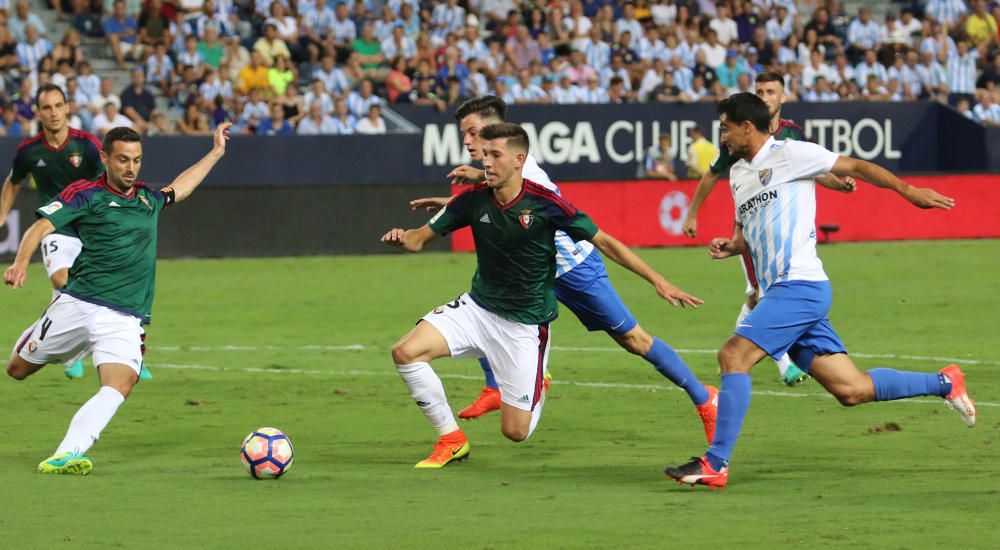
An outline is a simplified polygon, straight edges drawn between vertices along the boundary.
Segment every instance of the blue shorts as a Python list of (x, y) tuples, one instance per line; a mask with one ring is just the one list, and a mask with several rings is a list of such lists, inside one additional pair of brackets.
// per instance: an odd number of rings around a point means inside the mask
[(639, 324), (630, 311), (622, 301), (610, 281), (600, 254), (595, 250), (580, 264), (555, 280), (555, 292), (558, 300), (575, 314), (584, 326), (590, 331), (604, 331), (617, 334), (625, 334)]
[(737, 326), (735, 333), (752, 341), (776, 360), (787, 353), (795, 364), (807, 373), (815, 355), (846, 353), (846, 349), (829, 321), (828, 314), (832, 300), (831, 287), (829, 281), (786, 281), (776, 283), (770, 286), (751, 313)]

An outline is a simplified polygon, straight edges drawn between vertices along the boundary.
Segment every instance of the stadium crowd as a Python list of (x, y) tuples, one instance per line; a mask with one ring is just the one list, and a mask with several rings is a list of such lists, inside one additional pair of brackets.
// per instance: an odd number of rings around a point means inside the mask
[[(443, 110), (470, 97), (493, 93), (511, 103), (713, 102), (735, 92), (751, 90), (755, 74), (772, 69), (784, 73), (789, 101), (937, 101), (949, 103), (978, 122), (1000, 126), (1000, 0), (915, 0), (877, 22), (866, 7), (848, 15), (837, 0), (550, 0), (327, 0), (117, 0), (107, 6), (102, 0), (54, 0), (53, 9), (72, 26), (56, 43), (26, 0), (0, 2), (0, 59), (4, 100), (0, 126), (7, 136), (32, 133), (32, 93), (41, 83), (54, 82), (66, 90), (75, 126), (101, 134), (114, 126), (129, 125), (145, 134), (208, 135), (220, 121), (234, 121), (234, 132), (272, 135), (385, 133), (382, 103), (413, 103)], [(116, 91), (112, 80), (94, 73), (81, 48), (81, 36), (103, 36), (113, 63), (131, 70), (131, 85)], [(156, 108), (155, 89), (168, 99), (172, 116)]]

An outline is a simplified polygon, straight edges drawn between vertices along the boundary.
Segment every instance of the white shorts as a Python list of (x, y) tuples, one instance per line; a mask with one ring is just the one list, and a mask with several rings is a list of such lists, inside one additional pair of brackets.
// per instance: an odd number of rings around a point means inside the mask
[(33, 364), (44, 364), (65, 362), (92, 353), (94, 366), (112, 363), (127, 365), (138, 374), (141, 368), (144, 347), (143, 343), (144, 333), (138, 318), (101, 306), (80, 300), (62, 293), (46, 310), (42, 317), (24, 332), (18, 340), (15, 349), (21, 358)]
[(57, 270), (70, 268), (82, 249), (82, 241), (76, 237), (53, 233), (43, 238), (41, 246), (43, 261), (47, 273), (50, 278)]
[(502, 402), (522, 410), (532, 411), (543, 397), (543, 379), (547, 366), (550, 345), (549, 324), (537, 325), (522, 324), (505, 319), (481, 307), (466, 292), (455, 301), (436, 308), (422, 318), (441, 332), (448, 344), (452, 358), (469, 357), (486, 357), (492, 367), (501, 395)]
[(759, 285), (756, 278), (752, 257), (751, 258), (749, 251), (742, 254), (740, 263), (744, 273), (745, 279), (747, 284), (745, 292), (746, 296), (759, 296)]

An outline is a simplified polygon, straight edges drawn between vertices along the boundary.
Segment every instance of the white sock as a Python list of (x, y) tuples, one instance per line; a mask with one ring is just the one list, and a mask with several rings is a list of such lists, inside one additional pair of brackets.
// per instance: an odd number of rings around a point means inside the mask
[(787, 353), (776, 362), (777, 364), (780, 376), (784, 377), (785, 374), (788, 370), (792, 363)]
[(99, 391), (79, 409), (72, 419), (67, 434), (56, 450), (56, 454), (67, 452), (73, 452), (83, 454), (98, 440), (101, 432), (107, 425), (126, 398), (119, 391), (109, 386), (102, 386)]
[(440, 435), (444, 435), (460, 429), (448, 404), (442, 383), (427, 361), (404, 365), (396, 365), (397, 370), (410, 391), (412, 397), (430, 422)]
[(530, 420), (528, 436), (525, 440), (531, 437), (537, 426), (540, 420), (542, 410), (547, 392), (543, 392), (542, 396), (541, 398), (532, 411), (531, 422)]

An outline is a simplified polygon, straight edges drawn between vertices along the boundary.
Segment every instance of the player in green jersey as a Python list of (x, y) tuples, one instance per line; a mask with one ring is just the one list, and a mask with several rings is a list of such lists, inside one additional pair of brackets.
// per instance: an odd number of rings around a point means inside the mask
[[(48, 204), (71, 183), (84, 179), (95, 179), (105, 170), (100, 158), (100, 145), (94, 135), (68, 127), (69, 109), (63, 89), (53, 84), (43, 84), (36, 93), (35, 105), (42, 132), (24, 140), (18, 146), (11, 170), (0, 191), (0, 228), (4, 225), (24, 179), (30, 175), (35, 184), (39, 207)], [(82, 248), (81, 242), (70, 228), (64, 228), (46, 237), (41, 244), (44, 265), (52, 283), (53, 300), (67, 281), (69, 270)], [(64, 373), (71, 379), (83, 376), (83, 362), (79, 359), (70, 359)], [(144, 370), (142, 378), (149, 379), (148, 370)]]
[[(756, 94), (764, 100), (770, 111), (770, 132), (776, 139), (787, 140), (806, 141), (807, 137), (801, 127), (790, 121), (781, 119), (781, 108), (786, 99), (784, 92), (784, 81), (782, 75), (776, 72), (762, 72), (755, 79)], [(695, 237), (697, 229), (697, 215), (704, 201), (714, 188), (719, 179), (736, 161), (729, 153), (728, 148), (723, 143), (717, 158), (700, 180), (682, 226), (683, 232), (690, 237)], [(742, 265), (747, 283), (746, 290), (747, 299), (737, 319), (738, 326), (755, 306), (759, 298), (760, 289), (755, 277), (752, 261), (748, 253), (742, 256)], [(777, 363), (781, 378), (788, 386), (794, 386), (809, 377), (791, 361), (786, 353)], [(831, 189), (850, 193), (857, 187), (853, 178), (847, 177), (842, 179), (832, 174), (827, 174), (815, 180), (820, 184)]]
[(98, 179), (76, 181), (36, 213), (41, 218), (26, 231), (13, 264), (4, 272), (4, 281), (15, 289), (24, 285), (30, 259), (45, 237), (61, 228), (70, 227), (84, 244), (79, 261), (70, 269), (68, 285), (37, 321), (21, 335), (7, 365), (7, 374), (21, 381), (45, 366), (91, 349), (101, 385), (100, 390), (78, 410), (55, 454), (38, 465), (39, 473), (88, 474), (93, 466), (85, 455), (138, 381), (144, 350), (142, 324), (149, 324), (154, 293), (158, 217), (163, 209), (188, 198), (225, 153), (229, 122), (216, 129), (212, 151), (159, 192), (137, 181), (143, 155), (139, 134), (127, 127), (112, 128), (104, 137), (101, 159), (107, 169)]
[(554, 285), (556, 271), (554, 234), (559, 229), (577, 241), (588, 240), (608, 257), (649, 281), (667, 301), (696, 306), (703, 302), (673, 286), (619, 241), (598, 229), (592, 220), (556, 193), (521, 176), (528, 150), (528, 136), (521, 126), (502, 122), (482, 128), (486, 182), (456, 196), (425, 225), (412, 230), (394, 229), (385, 234), (381, 241), (415, 253), (433, 239), (471, 225), (477, 252), (477, 269), (469, 292), (425, 315), (419, 323), (391, 349), (398, 371), (411, 394), (440, 436), (431, 455), (415, 466), (419, 468), (440, 468), (455, 460), (464, 460), (469, 454), (469, 442), (457, 424), (446, 399), (442, 383), (428, 362), (440, 357), (487, 357), (492, 367), (501, 392), (501, 430), (512, 441), (525, 441), (537, 426), (544, 400), (544, 380), (549, 348), (549, 324), (558, 313)]

